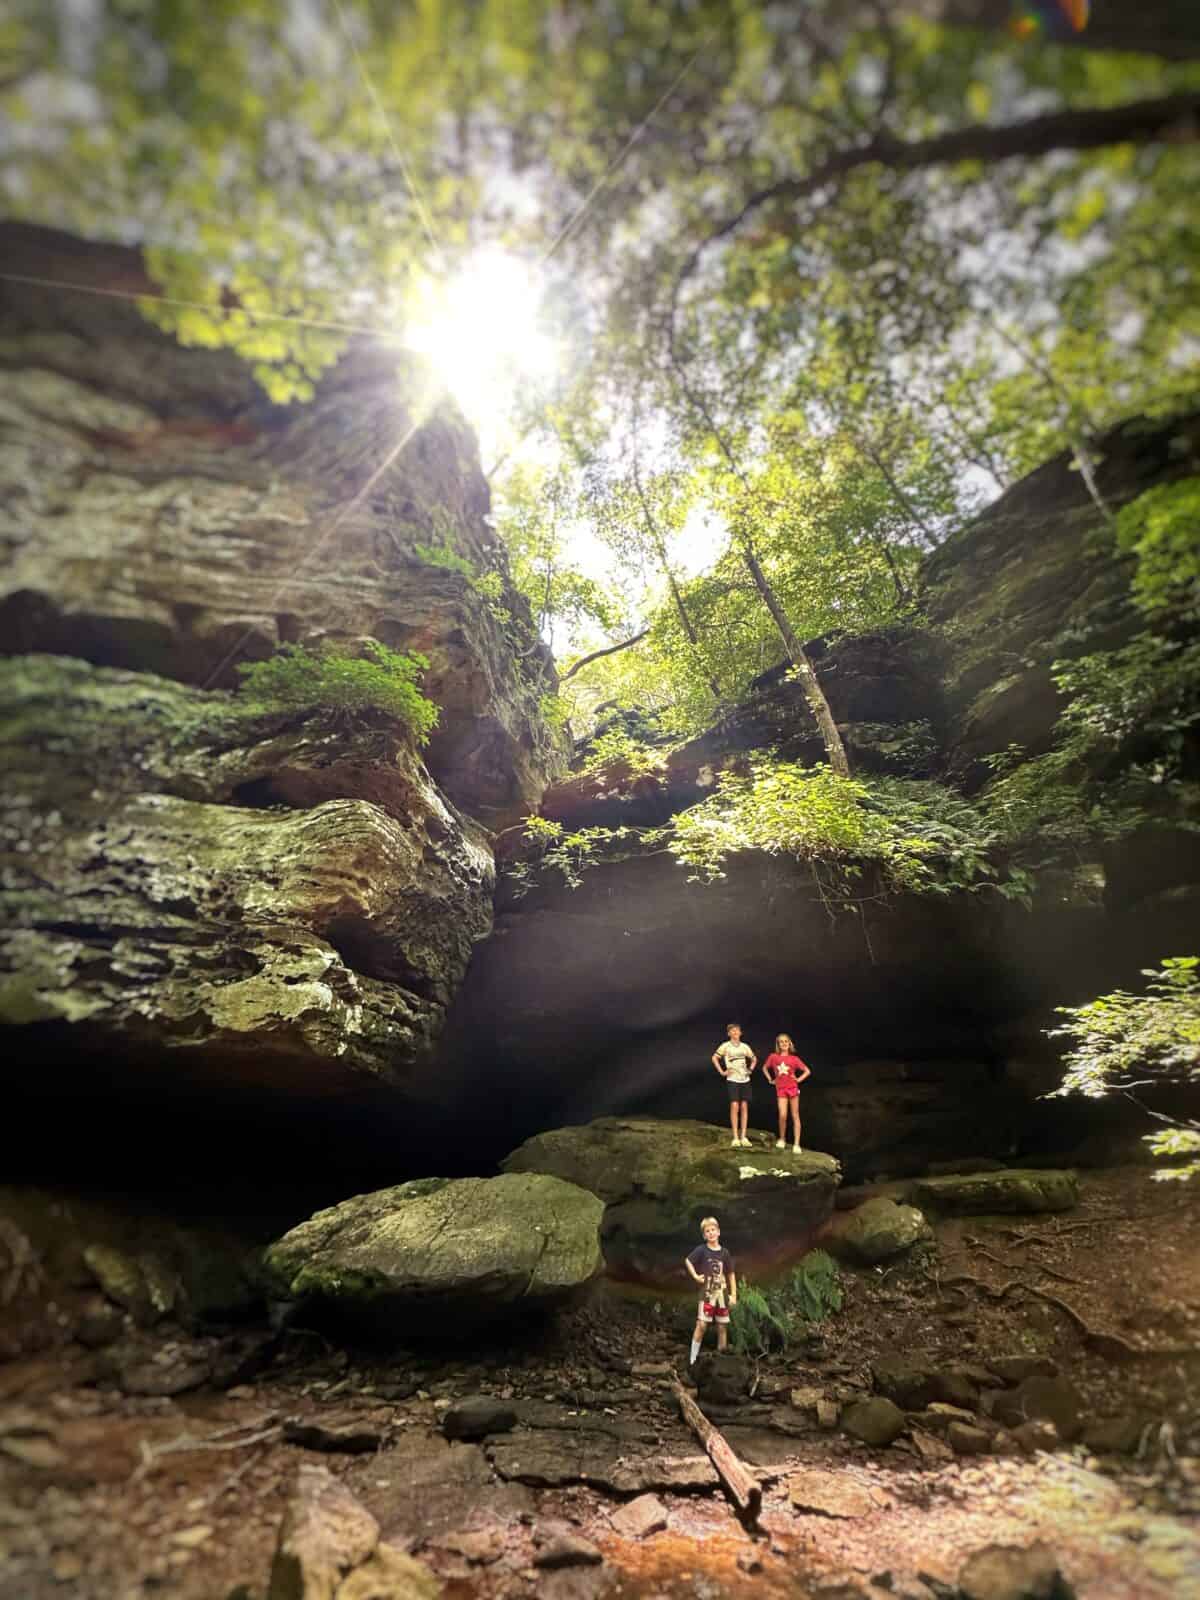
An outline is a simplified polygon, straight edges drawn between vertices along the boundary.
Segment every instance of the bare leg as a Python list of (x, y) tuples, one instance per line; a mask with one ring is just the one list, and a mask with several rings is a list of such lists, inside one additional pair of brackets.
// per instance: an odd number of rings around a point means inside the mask
[(735, 1100), (730, 1102), (730, 1122), (731, 1130), (734, 1140), (737, 1140), (739, 1136), (739, 1115), (738, 1102)]
[(748, 1099), (744, 1099), (739, 1102), (740, 1110), (740, 1137), (744, 1140), (746, 1137), (748, 1117), (749, 1103)]
[(801, 1126), (799, 1110), (799, 1102), (798, 1097), (791, 1101), (791, 1110), (794, 1133), (794, 1143), (798, 1146), (801, 1142)]
[(723, 1351), (727, 1348), (728, 1336), (728, 1323), (717, 1323), (717, 1346), (719, 1351)]
[(780, 1096), (777, 1100), (778, 1120), (778, 1137), (780, 1141), (786, 1141), (787, 1118), (788, 1112), (788, 1101)]

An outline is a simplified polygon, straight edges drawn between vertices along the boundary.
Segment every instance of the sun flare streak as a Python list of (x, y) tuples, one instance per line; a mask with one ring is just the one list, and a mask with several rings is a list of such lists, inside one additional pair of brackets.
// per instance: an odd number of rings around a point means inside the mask
[(550, 382), (559, 368), (560, 349), (545, 325), (542, 288), (532, 268), (516, 258), (495, 249), (475, 253), (447, 283), (427, 282), (411, 304), (406, 317), (404, 343), (428, 361), (435, 381), (453, 397), (470, 421), (481, 431), (494, 429), (511, 410), (519, 392)]

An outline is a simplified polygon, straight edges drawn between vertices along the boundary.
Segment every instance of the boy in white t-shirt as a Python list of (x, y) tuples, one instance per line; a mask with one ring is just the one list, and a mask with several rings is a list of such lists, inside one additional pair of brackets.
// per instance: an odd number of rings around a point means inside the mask
[(731, 1145), (749, 1147), (750, 1141), (746, 1135), (751, 1076), (757, 1065), (757, 1059), (752, 1049), (742, 1041), (740, 1023), (730, 1023), (727, 1028), (728, 1039), (716, 1049), (712, 1057), (714, 1068), (726, 1079), (729, 1098), (730, 1123), (732, 1134)]

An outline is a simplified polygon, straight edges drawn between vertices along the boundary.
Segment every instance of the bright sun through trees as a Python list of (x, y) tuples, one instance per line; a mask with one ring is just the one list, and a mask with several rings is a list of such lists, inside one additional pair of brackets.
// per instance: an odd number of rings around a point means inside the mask
[(450, 394), (481, 435), (486, 459), (488, 442), (499, 441), (520, 389), (545, 391), (558, 373), (561, 350), (547, 328), (543, 308), (544, 281), (538, 268), (501, 249), (485, 248), (471, 254), (448, 279), (423, 278), (405, 314), (402, 342), (429, 362), (434, 381)]

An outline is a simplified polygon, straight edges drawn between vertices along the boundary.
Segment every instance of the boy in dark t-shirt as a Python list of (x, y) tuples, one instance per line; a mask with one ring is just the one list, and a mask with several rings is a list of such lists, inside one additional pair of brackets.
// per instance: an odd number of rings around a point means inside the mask
[(685, 1268), (702, 1290), (690, 1351), (689, 1365), (694, 1363), (700, 1350), (706, 1325), (716, 1321), (718, 1350), (727, 1348), (730, 1307), (737, 1304), (737, 1288), (734, 1261), (731, 1253), (720, 1245), (720, 1227), (715, 1216), (702, 1219), (701, 1230), (704, 1242), (685, 1257)]

